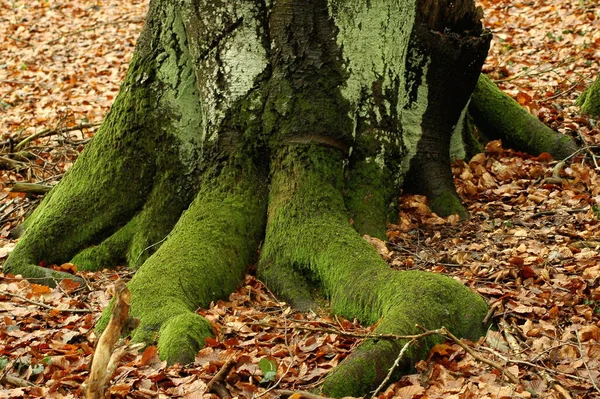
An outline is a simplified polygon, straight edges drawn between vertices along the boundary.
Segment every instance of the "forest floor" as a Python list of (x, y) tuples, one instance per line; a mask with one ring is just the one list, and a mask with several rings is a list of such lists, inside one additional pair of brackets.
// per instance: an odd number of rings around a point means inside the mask
[[(581, 114), (573, 102), (598, 74), (600, 57), (600, 7), (595, 0), (482, 0), (485, 24), (495, 35), (484, 70), (512, 97), (554, 129), (577, 138), (585, 149), (563, 162), (504, 149), (498, 141), (487, 144), (486, 152), (453, 165), (456, 185), (473, 218), (464, 222), (432, 214), (421, 196), (401, 196), (399, 221), (389, 226), (387, 243), (372, 241), (391, 267), (399, 270), (418, 269), (450, 275), (480, 293), (490, 303), (498, 327), (479, 342), (467, 343), (468, 351), (452, 340), (432, 348), (428, 358), (418, 363), (415, 371), (377, 393), (379, 398), (600, 398), (600, 169), (597, 157), (600, 136), (599, 123)], [(67, 171), (94, 133), (118, 91), (145, 16), (146, 2), (106, 0), (101, 2), (40, 0), (0, 0), (0, 263), (16, 245), (10, 233), (44, 196), (12, 191), (16, 182), (52, 185)], [(323, 315), (298, 313), (274, 297), (262, 283), (250, 274), (237, 292), (200, 313), (212, 321), (217, 335), (198, 354), (193, 365), (168, 367), (157, 358), (155, 346), (125, 354), (111, 383), (110, 394), (116, 398), (208, 398), (207, 385), (229, 358), (235, 363), (225, 382), (233, 395), (242, 398), (273, 397), (281, 389), (306, 391), (319, 386), (324, 376), (372, 330), (353, 321)], [(0, 397), (80, 397), (97, 336), (92, 327), (109, 300), (107, 289), (118, 278), (129, 279), (130, 273), (126, 269), (85, 274), (89, 286), (80, 288), (68, 284), (52, 289), (0, 273)], [(505, 379), (507, 370), (519, 381)]]

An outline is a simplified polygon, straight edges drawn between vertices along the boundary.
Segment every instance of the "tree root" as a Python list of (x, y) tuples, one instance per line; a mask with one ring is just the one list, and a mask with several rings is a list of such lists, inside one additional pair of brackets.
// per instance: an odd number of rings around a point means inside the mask
[[(198, 350), (203, 347), (205, 338), (212, 335), (212, 328), (209, 322), (193, 312), (200, 307), (208, 307), (213, 300), (227, 297), (240, 283), (248, 265), (252, 263), (263, 231), (266, 196), (264, 184), (258, 172), (251, 167), (242, 168), (230, 163), (211, 178), (207, 178), (205, 184), (187, 211), (183, 214), (166, 241), (161, 246), (138, 270), (129, 284), (132, 297), (131, 315), (140, 319), (140, 326), (134, 331), (133, 340), (139, 342), (151, 342), (158, 339), (159, 355), (170, 363), (186, 363), (192, 361)], [(100, 328), (106, 323), (106, 314), (99, 323)]]
[[(332, 311), (348, 318), (358, 317), (364, 323), (380, 322), (374, 333), (406, 335), (418, 333), (415, 327), (417, 323), (432, 329), (447, 326), (461, 335), (476, 338), (485, 331), (482, 321), (487, 312), (487, 305), (479, 296), (455, 281), (444, 276), (423, 272), (396, 272), (390, 269), (373, 248), (354, 231), (348, 221), (342, 195), (342, 157), (334, 150), (308, 146), (284, 149), (273, 165), (267, 232), (259, 266), (259, 275), (267, 263), (271, 268), (280, 265), (292, 265), (297, 272), (318, 283), (324, 294), (330, 299)], [(405, 341), (394, 341), (371, 339), (365, 342), (327, 377), (323, 390), (326, 395), (337, 397), (359, 396), (376, 387), (386, 377)], [(440, 338), (429, 337), (407, 351), (399, 371), (405, 371), (418, 359), (423, 357)]]
[(481, 129), (485, 135), (491, 139), (502, 139), (503, 143), (514, 149), (536, 155), (546, 152), (558, 160), (569, 157), (573, 152), (577, 151), (579, 147), (570, 137), (554, 131), (545, 125), (534, 116), (530, 114), (514, 100), (502, 91), (485, 75), (481, 73), (470, 103), (469, 110), (477, 127)]

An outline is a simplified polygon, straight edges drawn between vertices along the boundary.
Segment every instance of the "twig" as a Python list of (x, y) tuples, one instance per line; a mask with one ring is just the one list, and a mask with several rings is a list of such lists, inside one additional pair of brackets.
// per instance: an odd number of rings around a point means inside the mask
[[(309, 327), (296, 325), (291, 327), (292, 329), (319, 332), (330, 333), (353, 338), (368, 339), (398, 340), (420, 338), (422, 334), (414, 335), (379, 334), (369, 333), (358, 333), (345, 331), (332, 327)], [(256, 322), (248, 322), (247, 325), (253, 325), (278, 329), (284, 329), (287, 327), (283, 327), (266, 323)], [(290, 320), (294, 323), (298, 323), (298, 321)]]
[(206, 390), (207, 392), (211, 392), (217, 394), (220, 398), (225, 399), (233, 398), (230, 392), (225, 385), (225, 380), (230, 371), (236, 363), (235, 359), (232, 357), (226, 362), (215, 376), (211, 379), (207, 385)]
[(442, 334), (450, 339), (460, 346), (475, 359), (484, 363), (496, 369), (502, 373), (510, 381), (515, 384), (519, 384), (520, 380), (503, 366), (502, 364), (495, 362), (482, 356), (478, 354), (471, 348), (465, 344), (459, 339), (444, 327), (440, 328)]
[(25, 297), (21, 295), (0, 290), (0, 295), (4, 295), (18, 298), (26, 302), (46, 309), (53, 310), (63, 313), (91, 313), (94, 311), (87, 309), (77, 309), (71, 308), (63, 309), (59, 308), (40, 302), (34, 301)]
[(35, 82), (23, 81), (18, 80), (0, 79), (0, 82), (5, 83), (14, 84), (27, 85), (31, 85), (35, 84)]
[(0, 380), (0, 382), (6, 383), (14, 386), (21, 387), (32, 387), (36, 385), (32, 383), (31, 382), (21, 378), (9, 374), (5, 374)]
[(500, 300), (498, 300), (491, 305), (488, 311), (488, 312), (482, 322), (483, 325), (487, 325), (489, 321), (494, 315), (498, 307), (500, 307), (502, 305), (502, 301)]
[(54, 129), (47, 128), (37, 133), (31, 135), (21, 140), (15, 140), (17, 143), (14, 149), (16, 151), (22, 150), (24, 148), (32, 141), (36, 139), (50, 136), (62, 133), (64, 133), (76, 130), (80, 130), (84, 129), (91, 128), (101, 125), (101, 122), (97, 122), (95, 123), (79, 124), (79, 125), (68, 127), (61, 127)]
[(21, 193), (34, 194), (45, 194), (51, 190), (53, 186), (49, 186), (35, 183), (28, 183), (20, 182), (14, 184), (10, 191), (11, 192)]
[(577, 331), (576, 329), (575, 333), (577, 340), (580, 353), (581, 359), (587, 371), (590, 378), (590, 380), (596, 391), (600, 393), (600, 390), (590, 370), (588, 363), (585, 359), (583, 347), (580, 338), (578, 329)]
[(434, 330), (430, 331), (426, 331), (418, 337), (412, 339), (404, 344), (395, 361), (391, 368), (389, 369), (388, 373), (384, 379), (381, 383), (375, 390), (370, 397), (372, 399), (378, 396), (379, 392), (384, 389), (387, 385), (392, 376), (395, 369), (399, 366), (400, 362), (404, 355), (406, 351), (411, 345), (415, 343), (420, 339), (424, 337), (436, 334), (442, 334), (442, 330)]
[(562, 372), (530, 362), (531, 361), (513, 359), (508, 357), (504, 356), (491, 348), (483, 346), (480, 349), (488, 352), (499, 358), (505, 362), (513, 364), (523, 365), (538, 369), (542, 371), (548, 372), (553, 374), (560, 375), (564, 376), (568, 378), (580, 381), (587, 381), (587, 379), (579, 376)]
[(34, 45), (28, 41), (12, 36), (8, 35), (7, 37), (18, 42), (24, 43), (25, 44), (31, 47), (34, 47)]
[[(520, 357), (523, 358), (522, 350), (520, 345), (517, 340), (510, 331), (511, 327), (507, 321), (503, 318), (499, 320), (499, 325), (502, 327), (504, 335), (509, 345), (515, 354)], [(544, 370), (541, 370), (540, 374), (545, 381), (550, 386), (556, 391), (565, 399), (572, 399), (570, 393), (559, 383)]]
[(284, 336), (285, 344), (288, 350), (291, 360), (287, 367), (286, 371), (285, 372), (278, 380), (274, 385), (268, 388), (268, 389), (261, 393), (253, 396), (253, 399), (255, 399), (259, 398), (272, 391), (276, 389), (276, 387), (280, 384), (283, 379), (289, 372), (293, 364), (294, 355), (293, 354), (288, 342), (287, 337), (287, 319), (283, 319), (285, 320), (285, 325)]

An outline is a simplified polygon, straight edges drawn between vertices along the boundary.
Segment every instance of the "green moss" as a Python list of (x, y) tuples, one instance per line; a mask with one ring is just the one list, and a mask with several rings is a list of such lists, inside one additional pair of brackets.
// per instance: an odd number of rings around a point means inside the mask
[(569, 156), (579, 148), (570, 137), (554, 131), (546, 126), (534, 116), (530, 114), (514, 100), (502, 91), (485, 75), (481, 73), (468, 110), (473, 117), (476, 124), (486, 135), (494, 139), (500, 138), (507, 145), (514, 149), (527, 152), (533, 155), (538, 155), (543, 152), (548, 152), (556, 159), (562, 159)]
[(388, 220), (388, 209), (392, 199), (392, 194), (390, 188), (394, 186), (384, 177), (384, 171), (376, 162), (363, 160), (356, 163), (351, 170), (348, 185), (346, 199), (346, 204), (355, 229), (361, 235), (365, 234), (385, 240), (386, 238), (386, 223)]
[[(445, 326), (459, 334), (476, 335), (484, 330), (481, 321), (485, 316), (487, 309), (485, 302), (476, 294), (456, 281), (443, 276), (421, 272), (393, 272), (371, 246), (356, 233), (348, 223), (342, 193), (343, 184), (342, 167), (343, 159), (337, 151), (315, 146), (296, 146), (282, 151), (279, 158), (272, 164), (272, 184), (270, 193), (267, 232), (260, 262), (268, 262), (272, 265), (293, 265), (298, 273), (311, 277), (330, 299), (333, 312), (348, 318), (358, 317), (363, 323), (373, 323), (380, 320), (377, 332), (403, 334), (414, 333), (416, 322), (432, 329)], [(350, 358), (332, 375), (327, 394), (359, 396), (364, 394), (366, 385), (370, 387), (381, 381), (381, 370), (388, 370), (397, 355), (398, 344), (391, 345), (383, 343), (360, 350), (363, 355), (357, 357), (357, 364)], [(430, 347), (425, 344), (422, 349), (407, 357), (407, 362), (412, 362)], [(385, 359), (379, 358), (382, 350), (389, 354)]]
[[(148, 89), (137, 84), (138, 78), (142, 75), (151, 73), (153, 63), (134, 57), (122, 90), (100, 130), (73, 167), (26, 221), (27, 230), (5, 265), (5, 271), (32, 276), (34, 265), (44, 259), (49, 264), (67, 262), (78, 252), (91, 244), (97, 244), (124, 225), (142, 205), (150, 191), (155, 173), (154, 155), (162, 150), (156, 148), (156, 142), (168, 143), (154, 128), (154, 96)], [(131, 132), (146, 131), (143, 140)]]
[(463, 221), (471, 217), (462, 204), (460, 199), (454, 190), (447, 190), (447, 191), (439, 193), (434, 197), (429, 200), (429, 205), (432, 211), (441, 216), (444, 217), (455, 214), (458, 214)]
[[(133, 335), (136, 341), (150, 342), (155, 340), (164, 323), (176, 316), (189, 314), (199, 307), (208, 307), (213, 300), (227, 297), (239, 284), (248, 265), (252, 263), (263, 232), (266, 197), (265, 186), (258, 171), (250, 166), (238, 167), (232, 162), (222, 165), (223, 169), (207, 179), (189, 208), (181, 217), (166, 241), (139, 269), (129, 284), (132, 297), (131, 315), (140, 319), (140, 325)], [(169, 348), (169, 357), (175, 356), (177, 343), (170, 344), (168, 338), (160, 338), (161, 345)], [(194, 355), (188, 352), (192, 346), (182, 346), (180, 356), (187, 358)], [(186, 337), (181, 343), (188, 342)]]
[(211, 323), (202, 316), (190, 312), (186, 312), (173, 317), (165, 322), (162, 326), (159, 333), (158, 346), (160, 357), (165, 360), (170, 364), (178, 363), (185, 364), (193, 362), (194, 356), (205, 344), (205, 339), (213, 336)]
[(581, 106), (581, 111), (586, 114), (592, 116), (596, 117), (600, 116), (600, 78), (596, 78), (594, 82), (587, 90), (583, 92), (581, 96), (577, 100), (575, 104)]

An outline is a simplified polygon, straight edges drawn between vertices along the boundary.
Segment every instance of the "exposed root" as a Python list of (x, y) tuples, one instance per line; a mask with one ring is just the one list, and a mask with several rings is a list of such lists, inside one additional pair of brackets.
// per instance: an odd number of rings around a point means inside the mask
[[(206, 183), (188, 209), (182, 216), (167, 239), (153, 256), (149, 258), (136, 273), (129, 285), (132, 296), (132, 315), (140, 319), (140, 326), (133, 332), (134, 341), (151, 342), (158, 338), (159, 355), (170, 363), (186, 363), (192, 361), (198, 350), (203, 347), (205, 338), (212, 335), (211, 323), (193, 312), (200, 307), (208, 307), (213, 300), (227, 297), (239, 284), (248, 265), (254, 261), (258, 245), (263, 233), (266, 197), (264, 184), (258, 172), (252, 167), (238, 167), (230, 162), (213, 177), (206, 179)], [(106, 322), (106, 314), (100, 324)]]
[[(403, 335), (418, 333), (415, 324), (422, 324), (432, 329), (447, 326), (462, 335), (476, 338), (485, 331), (481, 322), (487, 313), (487, 306), (483, 300), (467, 288), (444, 276), (421, 272), (393, 272), (371, 246), (354, 231), (348, 221), (342, 196), (342, 158), (333, 150), (310, 146), (285, 149), (273, 165), (267, 232), (260, 265), (267, 263), (275, 268), (279, 265), (293, 265), (297, 272), (318, 283), (325, 294), (330, 298), (332, 311), (348, 318), (358, 317), (364, 323), (380, 322), (375, 332)], [(371, 339), (362, 344), (355, 352), (329, 375), (323, 388), (325, 394), (336, 397), (359, 396), (376, 387), (387, 375), (405, 341), (394, 341)], [(427, 337), (419, 346), (408, 350), (399, 369), (404, 372), (440, 338)]]

